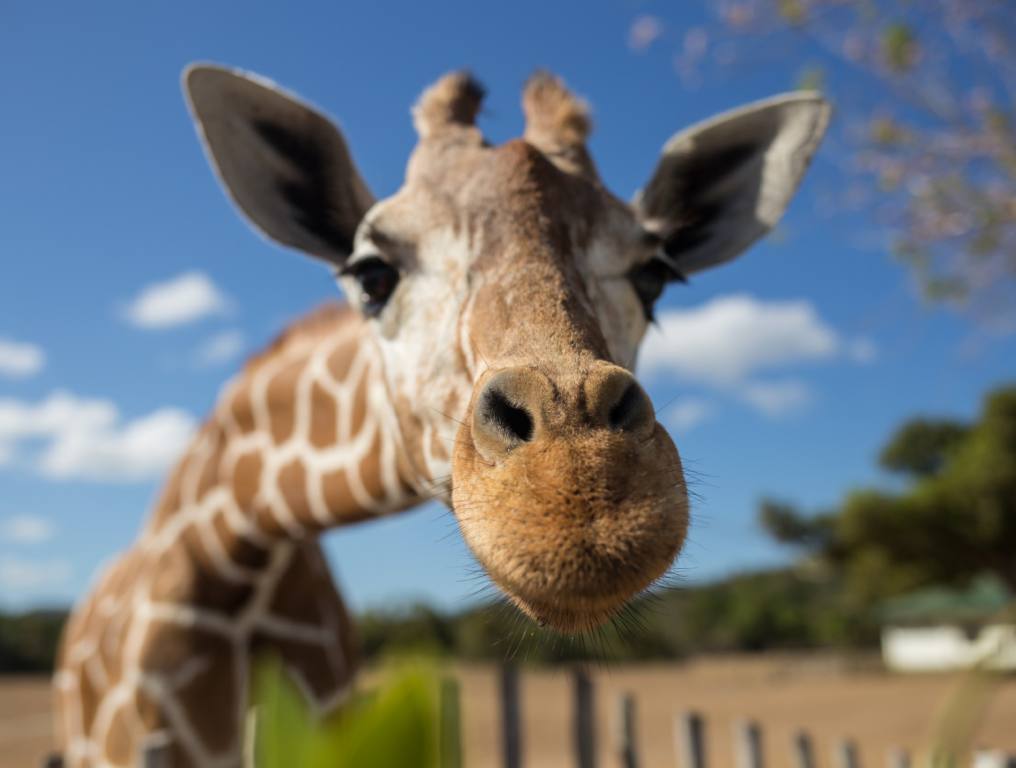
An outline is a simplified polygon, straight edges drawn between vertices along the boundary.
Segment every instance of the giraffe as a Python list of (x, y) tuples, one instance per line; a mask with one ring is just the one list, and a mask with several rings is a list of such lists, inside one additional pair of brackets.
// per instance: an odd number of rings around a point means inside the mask
[(184, 92), (211, 165), (239, 211), (268, 239), (323, 261), (334, 273), (349, 303), (323, 307), (289, 328), (225, 386), (213, 411), (174, 470), (135, 544), (106, 570), (67, 623), (55, 676), (58, 742), (66, 767), (134, 766), (141, 754), (157, 748), (167, 765), (234, 768), (243, 764), (251, 658), (265, 649), (275, 653), (318, 713), (333, 711), (348, 696), (357, 664), (354, 630), (317, 541), (321, 531), (394, 513), (435, 498), (449, 505), (468, 546), (499, 589), (528, 617), (563, 633), (580, 632), (601, 624), (668, 570), (683, 545), (690, 513), (679, 454), (631, 371), (656, 301), (668, 283), (734, 258), (775, 224), (791, 199), (827, 125), (829, 107), (818, 95), (800, 92), (757, 102), (678, 133), (666, 145), (651, 179), (630, 205), (605, 189), (585, 144), (592, 126), (587, 106), (551, 74), (537, 73), (523, 89), (524, 136), (499, 146), (488, 144), (475, 124), (484, 90), (469, 74), (449, 73), (423, 92), (412, 111), (418, 138), (400, 191), (378, 202), (369, 191), (338, 128), (319, 111), (262, 77), (203, 63), (184, 71)]

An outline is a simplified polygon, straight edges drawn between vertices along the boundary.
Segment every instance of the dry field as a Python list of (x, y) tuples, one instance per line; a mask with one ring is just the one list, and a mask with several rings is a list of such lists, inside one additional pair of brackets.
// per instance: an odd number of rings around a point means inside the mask
[[(619, 765), (614, 755), (613, 718), (616, 695), (628, 690), (637, 696), (639, 741), (644, 768), (676, 767), (672, 737), (672, 720), (675, 713), (694, 707), (706, 715), (711, 766), (722, 768), (732, 765), (731, 732), (737, 719), (753, 717), (763, 724), (767, 763), (774, 768), (791, 765), (789, 746), (793, 732), (803, 726), (814, 735), (820, 768), (835, 765), (829, 757), (836, 741), (847, 735), (857, 740), (863, 765), (882, 768), (888, 747), (899, 744), (916, 750), (931, 740), (938, 715), (960, 681), (950, 676), (891, 676), (872, 671), (850, 671), (831, 659), (763, 658), (704, 659), (684, 665), (626, 666), (592, 672), (596, 684), (601, 768)], [(523, 716), (523, 755), (525, 768), (559, 768), (573, 765), (570, 749), (571, 694), (569, 677), (562, 672), (540, 671), (523, 674), (521, 685)], [(49, 747), (49, 696), (46, 680), (9, 678), (0, 682), (0, 768), (34, 768)], [(500, 737), (496, 707), (497, 673), (490, 667), (460, 667), (465, 757), (468, 768), (499, 768), (498, 747)], [(1006, 679), (995, 687), (979, 718), (974, 744), (1016, 750), (1016, 679)]]
[[(939, 713), (960, 681), (950, 676), (892, 676), (876, 672), (849, 672), (834, 661), (769, 658), (706, 659), (680, 666), (628, 666), (595, 673), (599, 730), (599, 767), (620, 766), (615, 750), (616, 699), (623, 691), (635, 694), (637, 705), (637, 736), (644, 768), (673, 768), (678, 765), (673, 742), (674, 714), (694, 708), (706, 715), (708, 752), (710, 768), (728, 768), (733, 765), (732, 735), (736, 722), (748, 716), (763, 726), (766, 765), (775, 768), (793, 765), (790, 747), (794, 732), (803, 727), (812, 733), (820, 768), (835, 766), (831, 756), (836, 744), (847, 735), (857, 740), (862, 766), (883, 768), (889, 747), (904, 746), (915, 752), (931, 741)], [(570, 679), (561, 673), (537, 672), (522, 677), (521, 692), (524, 722), (523, 749), (525, 768), (557, 768), (575, 764), (570, 751)], [(490, 669), (463, 669), (464, 744), (468, 768), (492, 768), (499, 765), (495, 746), (499, 737), (495, 710), (496, 676)], [(973, 743), (1016, 752), (1016, 678), (999, 682), (979, 719)]]
[(32, 677), (0, 677), (0, 768), (38, 768), (51, 745), (50, 691), (47, 679)]

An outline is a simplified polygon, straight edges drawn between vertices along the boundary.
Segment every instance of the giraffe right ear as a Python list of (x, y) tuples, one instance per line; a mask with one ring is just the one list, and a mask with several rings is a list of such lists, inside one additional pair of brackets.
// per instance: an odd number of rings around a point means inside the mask
[(267, 80), (255, 75), (212, 65), (190, 65), (183, 74), (183, 86), (188, 104), (209, 160), (231, 199), (256, 229), (274, 241), (340, 266), (351, 253), (356, 228), (375, 200), (357, 170), (341, 132), (328, 118)]

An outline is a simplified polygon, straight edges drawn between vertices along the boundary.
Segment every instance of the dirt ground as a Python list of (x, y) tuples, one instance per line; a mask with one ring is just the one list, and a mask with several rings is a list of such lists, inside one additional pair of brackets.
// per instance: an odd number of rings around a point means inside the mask
[[(859, 671), (829, 659), (707, 659), (680, 666), (630, 666), (593, 672), (597, 701), (599, 767), (610, 768), (622, 765), (617, 755), (618, 696), (627, 691), (635, 695), (637, 710), (637, 737), (642, 767), (679, 767), (674, 741), (674, 719), (679, 714), (693, 709), (705, 715), (709, 768), (726, 768), (734, 764), (733, 735), (736, 723), (745, 718), (757, 720), (762, 727), (766, 765), (777, 768), (793, 765), (791, 747), (795, 732), (804, 728), (812, 734), (819, 768), (837, 766), (832, 753), (844, 737), (856, 740), (862, 766), (884, 767), (889, 749), (902, 746), (917, 754), (934, 739), (938, 717), (962, 681), (953, 676), (894, 676), (875, 671)], [(571, 680), (565, 673), (539, 672), (525, 675), (521, 683), (524, 765), (528, 768), (555, 768), (574, 765), (571, 750)], [(496, 748), (500, 736), (495, 709), (496, 675), (491, 669), (462, 669), (465, 755), (468, 768), (500, 767)], [(994, 686), (977, 717), (972, 745), (1016, 751), (1016, 679), (1009, 678)]]
[(39, 768), (43, 757), (51, 747), (50, 687), (48, 679), (33, 677), (0, 677), (0, 768)]
[[(643, 768), (677, 768), (672, 725), (677, 714), (693, 709), (705, 714), (710, 768), (725, 768), (733, 764), (732, 735), (736, 722), (751, 717), (762, 725), (767, 767), (792, 766), (790, 747), (794, 733), (803, 727), (813, 735), (819, 768), (834, 767), (833, 748), (844, 736), (857, 740), (862, 765), (882, 768), (889, 748), (902, 745), (917, 753), (934, 739), (938, 719), (962, 681), (954, 676), (894, 676), (825, 658), (760, 657), (701, 660), (682, 665), (626, 666), (591, 671), (595, 683), (600, 768), (620, 766), (616, 751), (617, 699), (622, 692), (631, 692), (636, 698), (638, 744)], [(529, 671), (521, 677), (523, 764), (526, 768), (558, 768), (575, 765), (571, 750), (571, 679), (565, 671)], [(47, 681), (37, 678), (8, 678), (0, 681), (0, 768), (35, 768), (50, 747), (50, 702)], [(497, 712), (497, 671), (492, 667), (460, 667), (465, 764), (470, 768), (500, 768), (499, 753), (500, 734)], [(1016, 751), (1016, 677), (997, 682), (983, 697), (976, 697), (984, 708), (964, 707), (975, 719), (974, 745)]]

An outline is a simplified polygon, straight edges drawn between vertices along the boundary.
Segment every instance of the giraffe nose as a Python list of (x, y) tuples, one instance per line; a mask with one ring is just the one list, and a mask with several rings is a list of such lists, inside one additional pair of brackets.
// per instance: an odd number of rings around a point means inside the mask
[(594, 369), (580, 384), (575, 397), (567, 397), (546, 375), (531, 368), (507, 368), (497, 372), (485, 383), (477, 398), (472, 418), (472, 433), (477, 449), (485, 458), (496, 459), (525, 443), (537, 441), (542, 437), (569, 429), (604, 429), (641, 436), (649, 436), (655, 427), (655, 413), (649, 397), (629, 372), (617, 366), (605, 364)]

